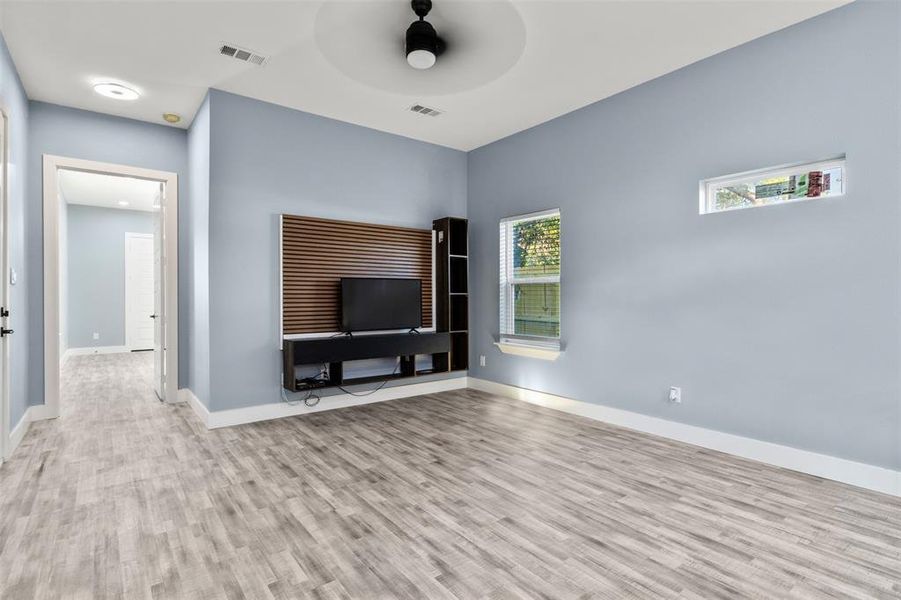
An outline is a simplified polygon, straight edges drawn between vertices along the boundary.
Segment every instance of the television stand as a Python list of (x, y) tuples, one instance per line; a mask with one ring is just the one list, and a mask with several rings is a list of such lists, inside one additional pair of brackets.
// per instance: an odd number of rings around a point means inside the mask
[[(410, 333), (345, 336), (322, 338), (286, 339), (283, 343), (283, 368), (285, 389), (296, 392), (347, 385), (355, 385), (448, 372), (448, 355), (451, 347), (450, 334), (445, 332)], [(389, 374), (345, 379), (343, 375), (344, 362), (378, 358), (400, 358), (399, 371)], [(313, 383), (295, 377), (295, 367), (303, 365), (329, 365), (329, 379)], [(432, 355), (432, 369), (416, 370), (416, 355)]]

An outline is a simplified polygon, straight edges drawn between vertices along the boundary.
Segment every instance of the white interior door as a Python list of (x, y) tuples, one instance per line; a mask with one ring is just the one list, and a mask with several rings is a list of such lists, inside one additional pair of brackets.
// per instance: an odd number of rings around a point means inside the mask
[(154, 346), (155, 298), (154, 243), (153, 234), (128, 233), (126, 237), (126, 257), (125, 264), (126, 286), (125, 300), (126, 314), (126, 345), (130, 351), (152, 350)]
[[(163, 259), (163, 246), (162, 213), (157, 211), (154, 215), (153, 252), (153, 260), (154, 282), (153, 286), (154, 326), (153, 336), (154, 360), (154, 388), (157, 395), (161, 400), (165, 399), (165, 363), (163, 325), (166, 317), (163, 300), (163, 284), (164, 280)], [(161, 183), (160, 198), (164, 198), (165, 186)]]

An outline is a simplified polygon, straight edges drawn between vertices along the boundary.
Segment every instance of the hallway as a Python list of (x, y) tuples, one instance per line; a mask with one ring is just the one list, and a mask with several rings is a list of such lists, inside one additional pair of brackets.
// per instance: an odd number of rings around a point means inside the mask
[(161, 537), (187, 510), (179, 491), (204, 474), (209, 455), (205, 447), (195, 442), (195, 435), (205, 431), (187, 407), (162, 405), (152, 391), (152, 352), (72, 356), (62, 369), (61, 419), (35, 422), (11, 460), (0, 471), (0, 539), (4, 539), (0, 559), (0, 580), (13, 584), (3, 591), (3, 598), (54, 598), (64, 589), (66, 598), (147, 597), (154, 584), (172, 565), (173, 555), (159, 547)]

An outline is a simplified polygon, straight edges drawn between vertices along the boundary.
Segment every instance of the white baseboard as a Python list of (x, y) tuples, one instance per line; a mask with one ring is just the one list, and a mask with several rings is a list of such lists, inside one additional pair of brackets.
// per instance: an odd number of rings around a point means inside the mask
[(33, 421), (57, 418), (59, 415), (51, 411), (47, 405), (43, 404), (39, 405), (36, 405), (29, 407), (29, 413), (31, 421)]
[(32, 422), (46, 419), (55, 418), (57, 415), (50, 413), (45, 405), (36, 405), (28, 407), (19, 422), (10, 432), (7, 456), (2, 458), (8, 459), (23, 440), (29, 429)]
[(29, 407), (25, 412), (18, 424), (10, 431), (7, 457), (3, 457), (5, 460), (9, 458), (17, 448), (24, 438), (30, 426), (31, 421), (34, 420), (33, 415), (33, 409), (36, 407)]
[(317, 405), (309, 407), (299, 401), (295, 404), (279, 402), (220, 411), (210, 411), (189, 390), (184, 389), (186, 397), (201, 420), (211, 429), (269, 420), (342, 408), (415, 396), (467, 388), (467, 378), (463, 376), (454, 378), (384, 388), (366, 396), (356, 396), (349, 394), (343, 394), (323, 397)]
[(210, 413), (206, 406), (198, 399), (191, 389), (187, 388), (180, 388), (178, 391), (179, 401), (188, 403), (206, 427), (209, 428), (210, 417)]
[(505, 396), (573, 414), (702, 447), (719, 451), (760, 462), (901, 497), (901, 472), (885, 468), (704, 428), (675, 422), (628, 411), (476, 378), (468, 377), (468, 386), (486, 392)]
[(65, 353), (62, 362), (66, 361), (73, 356), (103, 354), (109, 354), (124, 353), (131, 352), (127, 346), (99, 346), (97, 347), (90, 347), (68, 348)]

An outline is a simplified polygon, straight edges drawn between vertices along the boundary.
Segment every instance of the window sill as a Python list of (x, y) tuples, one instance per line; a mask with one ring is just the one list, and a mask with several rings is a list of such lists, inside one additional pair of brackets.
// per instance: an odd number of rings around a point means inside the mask
[(553, 361), (557, 359), (562, 351), (558, 343), (532, 343), (515, 340), (503, 340), (494, 343), (500, 351), (506, 354), (535, 358), (543, 360)]

